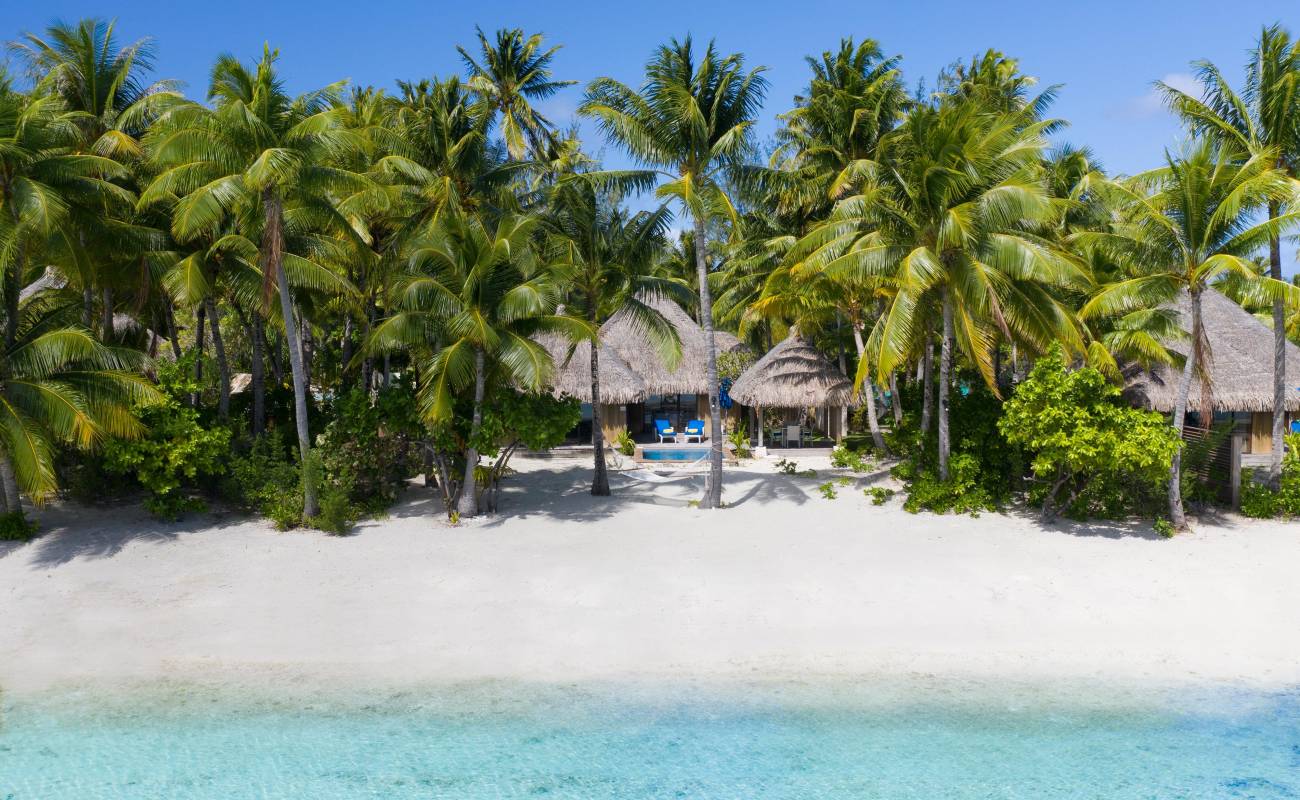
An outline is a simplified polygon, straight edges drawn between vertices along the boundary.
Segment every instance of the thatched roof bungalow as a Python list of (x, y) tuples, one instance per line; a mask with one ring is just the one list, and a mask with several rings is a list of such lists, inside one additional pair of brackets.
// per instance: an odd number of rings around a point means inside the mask
[[(623, 312), (614, 315), (600, 330), (601, 341), (616, 352), (642, 380), (649, 394), (686, 394), (707, 395), (709, 390), (707, 380), (707, 344), (704, 330), (680, 306), (665, 297), (645, 301), (653, 308), (659, 311), (676, 330), (681, 344), (681, 358), (675, 369), (670, 369), (658, 350), (648, 342), (646, 331), (631, 315)], [(715, 346), (719, 354), (744, 347), (735, 335), (715, 330)]]
[[(574, 347), (567, 339), (555, 334), (538, 335), (537, 340), (550, 354), (555, 366), (551, 388), (555, 395), (568, 395), (588, 404), (592, 401), (590, 360), (592, 343), (583, 340)], [(603, 342), (599, 350), (600, 389), (602, 404), (625, 404), (641, 402), (646, 398), (645, 384), (620, 356)]]
[[(1202, 296), (1202, 319), (1210, 352), (1205, 368), (1210, 378), (1207, 394), (1214, 412), (1244, 412), (1271, 413), (1273, 408), (1273, 335), (1272, 330), (1239, 305), (1216, 290), (1210, 289)], [(1133, 364), (1124, 370), (1125, 396), (1137, 405), (1167, 413), (1172, 412), (1177, 396), (1180, 372), (1162, 364), (1150, 370)], [(1294, 412), (1300, 411), (1300, 365), (1300, 349), (1288, 341), (1286, 372), (1291, 389), (1287, 396), (1287, 410)], [(1170, 349), (1184, 355), (1189, 351), (1191, 322), (1190, 299), (1184, 292), (1176, 303), (1182, 326), (1189, 336), (1169, 345)], [(1188, 405), (1194, 408), (1202, 396), (1203, 387), (1199, 376), (1193, 376)]]
[(737, 401), (750, 406), (770, 408), (803, 408), (829, 406), (838, 407), (853, 405), (853, 384), (824, 354), (796, 332), (779, 343), (741, 375), (731, 387), (730, 394)]

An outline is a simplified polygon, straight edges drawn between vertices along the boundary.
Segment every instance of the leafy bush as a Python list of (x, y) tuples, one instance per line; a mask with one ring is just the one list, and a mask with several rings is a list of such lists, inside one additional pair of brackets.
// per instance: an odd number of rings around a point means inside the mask
[(322, 513), (326, 493), (338, 494), (338, 488), (347, 488), (347, 501), (361, 509), (380, 509), (391, 504), (406, 481), (420, 472), (420, 443), (424, 434), (414, 390), (408, 385), (400, 382), (372, 396), (358, 387), (335, 401), (332, 419), (317, 439), (316, 452), (320, 453)]
[(874, 486), (865, 488), (863, 493), (871, 499), (872, 504), (877, 506), (884, 505), (888, 500), (894, 496), (895, 490), (883, 487)]
[(231, 500), (272, 520), (278, 529), (285, 530), (301, 524), (303, 501), (301, 472), (286, 447), (280, 429), (276, 429), (253, 441), (247, 454), (231, 459), (228, 478), (225, 483), (225, 494)]
[(852, 449), (842, 444), (834, 447), (831, 453), (831, 463), (834, 468), (845, 468), (853, 472), (867, 472), (874, 468), (874, 460), (867, 454)]
[(40, 528), (36, 522), (28, 520), (22, 511), (13, 511), (0, 514), (0, 541), (28, 541)]
[(1171, 538), (1175, 535), (1176, 530), (1171, 522), (1165, 518), (1157, 518), (1153, 524), (1153, 530), (1159, 535), (1164, 538)]
[(1243, 515), (1256, 518), (1287, 517), (1300, 517), (1300, 434), (1289, 434), (1285, 439), (1287, 451), (1283, 459), (1283, 467), (1279, 488), (1276, 492), (1265, 484), (1256, 481), (1253, 469), (1243, 470), (1241, 487), (1240, 510)]
[(187, 511), (201, 510), (206, 506), (202, 500), (189, 495), (189, 491), (199, 488), (201, 481), (224, 474), (231, 435), (229, 428), (216, 424), (205, 424), (199, 412), (187, 404), (188, 396), (199, 389), (193, 378), (193, 356), (165, 365), (159, 369), (159, 387), (163, 395), (162, 402), (137, 408), (137, 413), (144, 427), (145, 436), (132, 440), (111, 439), (105, 444), (103, 462), (104, 470), (129, 477), (150, 493), (145, 505), (152, 513), (163, 518), (174, 519)]
[(894, 474), (908, 482), (908, 495), (903, 508), (913, 514), (925, 510), (939, 513), (966, 513), (977, 517), (979, 512), (996, 510), (1000, 504), (997, 498), (988, 491), (980, 480), (982, 468), (980, 459), (973, 453), (952, 453), (949, 463), (949, 480), (943, 481), (938, 478), (937, 473), (928, 469), (912, 473), (910, 462), (905, 462), (894, 469)]
[(726, 437), (727, 441), (732, 445), (734, 454), (739, 459), (749, 458), (753, 455), (750, 446), (750, 440), (745, 423), (741, 420), (735, 427)]
[(834, 499), (838, 496), (835, 484), (831, 482), (826, 482), (817, 487), (820, 494), (827, 499)]
[(778, 473), (788, 475), (795, 475), (798, 469), (797, 463), (787, 459), (781, 458), (776, 462), (775, 467)]
[(636, 442), (626, 428), (620, 430), (613, 443), (615, 450), (625, 456), (635, 456)]
[(1006, 402), (999, 427), (1010, 443), (1023, 446), (1032, 455), (1031, 468), (1036, 481), (1030, 493), (1030, 500), (1041, 504), (1043, 519), (1051, 519), (1064, 510), (1074, 517), (1111, 516), (1134, 509), (1124, 499), (1157, 491), (1167, 482), (1171, 460), (1182, 444), (1177, 434), (1160, 413), (1135, 408), (1122, 401), (1120, 389), (1091, 367), (1068, 370), (1058, 348), (1039, 359), (1027, 379), (1018, 386), (1013, 397)]

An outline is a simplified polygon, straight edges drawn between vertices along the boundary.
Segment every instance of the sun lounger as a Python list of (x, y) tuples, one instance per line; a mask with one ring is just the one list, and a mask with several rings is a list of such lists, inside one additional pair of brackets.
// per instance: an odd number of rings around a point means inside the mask
[(663, 419), (654, 419), (655, 431), (660, 443), (664, 443), (666, 440), (671, 441), (675, 441), (676, 432), (669, 420)]
[(689, 421), (686, 425), (684, 431), (684, 435), (687, 443), (693, 438), (698, 442), (702, 443), (704, 436), (704, 422), (698, 419)]

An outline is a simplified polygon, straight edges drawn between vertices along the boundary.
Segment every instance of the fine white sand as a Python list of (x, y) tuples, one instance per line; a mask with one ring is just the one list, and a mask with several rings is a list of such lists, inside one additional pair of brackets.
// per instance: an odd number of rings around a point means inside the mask
[(51, 507), (40, 514), (45, 533), (27, 545), (0, 545), (0, 689), (21, 690), (90, 682), (304, 676), (399, 683), (499, 679), (550, 682), (644, 678), (801, 679), (863, 675), (1233, 682), (1262, 686), (1300, 685), (1300, 525), (1225, 518), (1200, 523), (1192, 534), (1163, 541), (1142, 524), (1039, 524), (1029, 515), (939, 516), (906, 514), (896, 499), (875, 508), (860, 489), (884, 475), (860, 476), (833, 501), (818, 496), (815, 486), (834, 475), (824, 458), (800, 459), (818, 478), (772, 475), (770, 463), (728, 469), (725, 511), (707, 512), (686, 506), (703, 483), (645, 484), (615, 474), (613, 499), (587, 495), (588, 461), (520, 459), (498, 516), (451, 528), (441, 521), (431, 492), (413, 488), (389, 518), (365, 523), (347, 538), (302, 531), (284, 533), (237, 515), (202, 514), (169, 525), (132, 508)]

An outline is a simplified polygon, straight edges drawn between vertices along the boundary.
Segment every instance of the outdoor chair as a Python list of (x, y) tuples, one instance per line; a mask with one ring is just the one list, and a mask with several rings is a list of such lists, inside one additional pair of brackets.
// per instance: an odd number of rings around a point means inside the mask
[(676, 432), (669, 420), (663, 419), (654, 419), (655, 432), (660, 443), (667, 441), (675, 441)]
[(790, 425), (785, 428), (783, 439), (783, 446), (788, 447), (797, 446), (802, 447), (802, 428), (798, 425)]
[(703, 420), (689, 420), (684, 429), (684, 435), (687, 443), (693, 438), (698, 442), (702, 443), (704, 436), (705, 428)]

